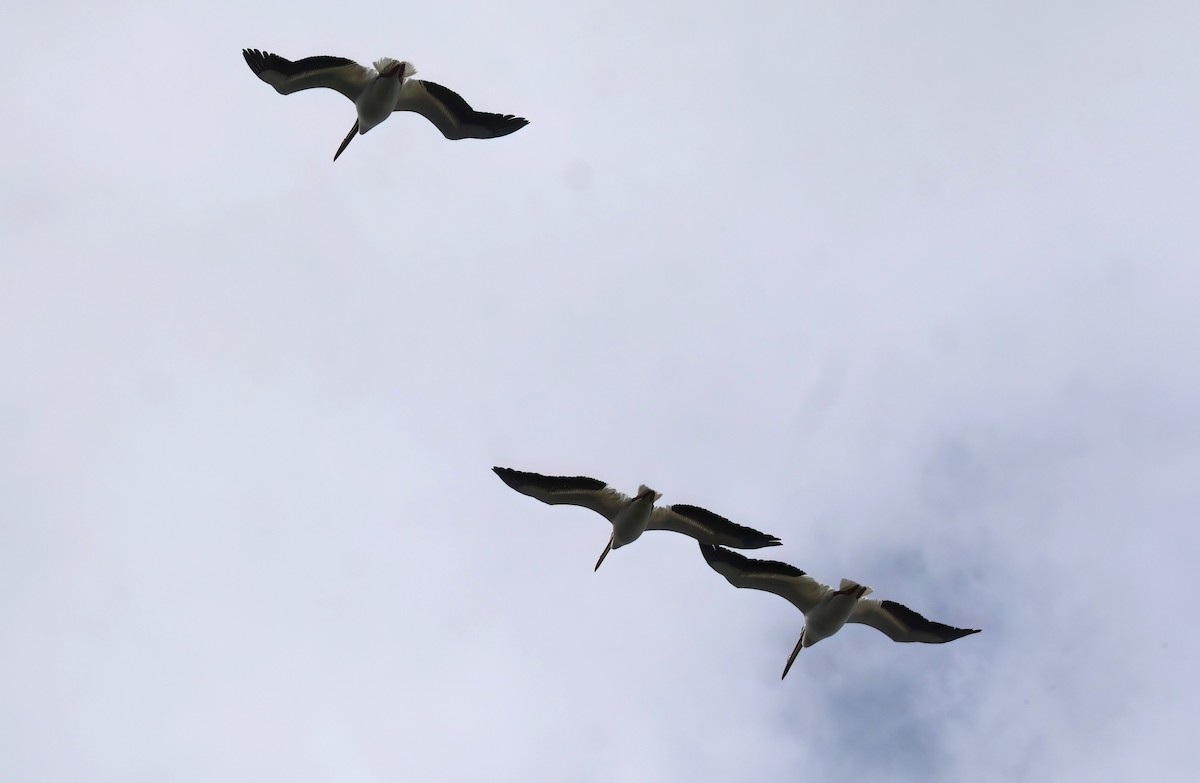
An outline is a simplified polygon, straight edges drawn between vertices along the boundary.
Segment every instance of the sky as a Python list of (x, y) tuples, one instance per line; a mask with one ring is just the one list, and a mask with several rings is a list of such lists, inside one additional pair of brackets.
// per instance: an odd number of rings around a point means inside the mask
[[(1200, 540), (1199, 310), (1199, 7), (1187, 2), (687, 2), (347, 4), (216, 3), (8, 4), (1, 8), (5, 155), (0, 186), (0, 779), (28, 781), (795, 781), (1063, 781), (1190, 780), (1200, 758), (1194, 736), (1199, 634), (1181, 611)], [(686, 537), (653, 531), (591, 570), (609, 535), (603, 520), (584, 509), (545, 506), (502, 485), (490, 467), (597, 477), (628, 493), (647, 483), (669, 503), (693, 503), (783, 539), (768, 554), (831, 584), (847, 576), (938, 621), (983, 631), (948, 645), (900, 645), (860, 625), (803, 652), (786, 680), (779, 677), (803, 620), (783, 599), (727, 585)], [(398, 114), (331, 160), (355, 113), (335, 92), (279, 96), (245, 67), (245, 46), (282, 54), (405, 59), (482, 110), (519, 114), (532, 124), (501, 140), (448, 142), (418, 115)]]

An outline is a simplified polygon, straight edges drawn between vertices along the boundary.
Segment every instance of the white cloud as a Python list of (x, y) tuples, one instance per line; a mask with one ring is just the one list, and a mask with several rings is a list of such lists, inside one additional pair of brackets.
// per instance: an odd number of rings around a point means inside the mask
[[(1147, 768), (1166, 780), (1197, 760), (1186, 730), (1196, 686), (1180, 672), (1198, 639), (1177, 610), (1196, 545), (1197, 418), (1194, 102), (1183, 74), (1195, 71), (1194, 10), (1185, 4), (988, 6), (853, 4), (568, 7), (528, 3), (516, 6), (375, 7), (369, 22), (320, 6), (6, 10), (5, 27), (24, 31), (3, 54), (9, 160), (0, 191), (0, 659), (0, 778), (30, 780), (232, 779), (791, 780), (798, 775), (871, 780), (1114, 780)], [(898, 645), (859, 627), (806, 652), (785, 682), (777, 680), (802, 618), (781, 599), (729, 588), (683, 537), (652, 533), (590, 573), (607, 535), (598, 518), (519, 497), (489, 473), (494, 463), (549, 473), (589, 473), (628, 490), (642, 483), (784, 538), (771, 553), (827, 581), (852, 576), (934, 618), (985, 631), (945, 647)], [(531, 126), (498, 142), (448, 143), (418, 117), (398, 116), (331, 163), (352, 111), (340, 96), (277, 96), (247, 72), (237, 50), (247, 46), (300, 55), (403, 56), (483, 109), (528, 115)]]

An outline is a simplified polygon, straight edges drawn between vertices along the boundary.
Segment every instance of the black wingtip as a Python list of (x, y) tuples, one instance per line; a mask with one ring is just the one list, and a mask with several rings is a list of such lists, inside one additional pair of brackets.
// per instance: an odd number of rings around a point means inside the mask
[(495, 466), (491, 469), (503, 482), (512, 488), (516, 489), (520, 483), (520, 472), (510, 468)]
[(893, 600), (882, 600), (881, 605), (913, 630), (925, 631), (940, 636), (939, 640), (932, 643), (944, 643), (956, 640), (972, 634), (979, 633), (981, 629), (965, 629), (930, 620), (914, 610)]
[(505, 136), (515, 132), (528, 125), (529, 121), (524, 118), (511, 115), (507, 115), (502, 117), (491, 126), (491, 129), (497, 137)]
[(700, 543), (699, 546), (705, 559), (711, 566), (720, 563), (728, 564), (740, 568), (744, 568), (754, 561), (732, 550), (716, 545)]
[(243, 56), (251, 70), (261, 78), (263, 73), (267, 71), (277, 72), (283, 76), (288, 77), (323, 68), (334, 68), (346, 65), (353, 65), (354, 61), (347, 58), (323, 55), (304, 58), (295, 62), (276, 54), (256, 49), (242, 49)]
[(476, 112), (472, 110), (463, 122), (479, 125), (484, 128), (488, 134), (487, 138), (499, 138), (514, 133), (529, 124), (528, 120), (521, 117), (484, 112)]
[(791, 577), (806, 576), (806, 572), (790, 564), (772, 560), (762, 560), (747, 557), (733, 550), (718, 546), (699, 543), (700, 549), (706, 561), (713, 567), (717, 564), (726, 564), (742, 571), (750, 571), (759, 570)]
[(277, 58), (278, 56), (256, 49), (246, 48), (242, 50), (244, 59), (249, 67), (256, 75), (260, 75), (266, 70), (268, 70), (268, 61), (273, 58)]
[(512, 488), (521, 492), (523, 487), (536, 486), (549, 491), (591, 491), (602, 490), (607, 486), (605, 482), (594, 478), (582, 476), (548, 476), (541, 474), (500, 467), (493, 467), (493, 471), (507, 484)]
[(737, 523), (704, 508), (687, 504), (675, 504), (669, 507), (677, 513), (701, 523), (713, 531), (713, 536), (705, 536), (713, 543), (741, 549), (755, 549), (780, 545), (782, 541), (777, 537)]

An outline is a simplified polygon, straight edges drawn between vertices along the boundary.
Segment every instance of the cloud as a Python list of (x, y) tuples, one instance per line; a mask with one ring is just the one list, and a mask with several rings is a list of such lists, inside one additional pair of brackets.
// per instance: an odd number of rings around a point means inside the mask
[[(9, 102), (9, 168), (0, 189), (6, 256), (0, 267), (0, 691), (0, 775), (7, 779), (322, 779), (677, 780), (781, 779), (1110, 780), (1194, 763), (1183, 711), (1195, 689), (1179, 669), (1197, 634), (1177, 617), (1195, 540), (1198, 380), (1195, 352), (1194, 103), (1183, 80), (1194, 55), (1191, 9), (1100, 4), (1084, 18), (1053, 7), (740, 6), (576, 9), (530, 3), (498, 8), (378, 9), (368, 37), (325, 8), (108, 9), (104, 15), (23, 8), (9, 57)], [(488, 471), (495, 464), (548, 473), (589, 473), (627, 490), (643, 484), (784, 538), (778, 556), (827, 581), (852, 576), (930, 616), (984, 632), (945, 646), (896, 645), (870, 629), (850, 629), (806, 653), (784, 683), (777, 678), (802, 620), (783, 600), (730, 589), (680, 536), (649, 534), (590, 572), (608, 533), (587, 511), (546, 507), (511, 492)], [(497, 142), (448, 143), (418, 117), (398, 118), (332, 165), (352, 108), (339, 96), (276, 96), (244, 69), (244, 45), (301, 55), (401, 56), (485, 106), (510, 107), (533, 124)]]

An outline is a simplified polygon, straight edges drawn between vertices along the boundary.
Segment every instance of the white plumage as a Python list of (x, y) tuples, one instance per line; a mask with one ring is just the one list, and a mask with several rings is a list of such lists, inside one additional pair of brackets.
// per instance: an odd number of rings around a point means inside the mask
[(471, 138), (486, 139), (508, 135), (527, 125), (528, 121), (521, 117), (476, 111), (457, 93), (436, 83), (410, 78), (416, 71), (412, 64), (384, 57), (374, 62), (374, 68), (368, 68), (346, 58), (326, 56), (316, 56), (294, 61), (255, 49), (244, 49), (243, 54), (248, 66), (262, 80), (284, 95), (307, 89), (326, 88), (339, 92), (355, 103), (358, 116), (354, 125), (334, 156), (335, 161), (356, 135), (364, 134), (399, 110), (416, 112), (432, 122), (445, 137), (452, 140)]
[(804, 613), (806, 621), (800, 638), (782, 673), (786, 676), (800, 650), (834, 634), (848, 622), (869, 625), (898, 642), (946, 643), (980, 631), (957, 628), (927, 619), (908, 607), (893, 601), (862, 600), (872, 589), (843, 578), (837, 591), (813, 579), (800, 569), (783, 562), (751, 559), (731, 551), (702, 543), (699, 548), (708, 564), (735, 587), (756, 589), (774, 593), (788, 600)]
[(607, 486), (602, 480), (586, 477), (558, 477), (495, 467), (494, 472), (513, 489), (548, 504), (568, 504), (581, 506), (597, 512), (612, 523), (613, 531), (609, 543), (595, 565), (597, 570), (609, 551), (633, 542), (647, 530), (669, 530), (687, 535), (702, 542), (740, 548), (757, 548), (780, 545), (778, 538), (738, 524), (705, 509), (690, 505), (654, 506), (661, 494), (642, 484), (636, 496), (631, 497)]

